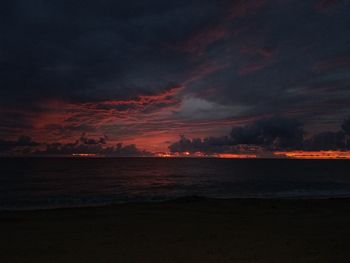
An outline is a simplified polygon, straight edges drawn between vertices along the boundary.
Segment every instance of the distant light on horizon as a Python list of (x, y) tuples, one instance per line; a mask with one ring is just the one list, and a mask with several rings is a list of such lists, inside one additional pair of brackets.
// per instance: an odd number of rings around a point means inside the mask
[(278, 157), (284, 157), (298, 159), (349, 159), (350, 161), (350, 151), (340, 151), (335, 150), (331, 151), (300, 151), (280, 152), (274, 152), (274, 154)]
[[(344, 151), (331, 150), (327, 151), (285, 151), (273, 152), (271, 155), (278, 159), (286, 159), (284, 158), (293, 159), (346, 159), (350, 160), (350, 151)], [(230, 153), (210, 154), (202, 152), (196, 152), (192, 153), (188, 152), (177, 153), (165, 152), (161, 152), (153, 155), (153, 157), (166, 158), (207, 158), (230, 159), (255, 159), (264, 158), (264, 156), (262, 155), (250, 153), (249, 154), (239, 153)], [(87, 158), (90, 157), (106, 157), (95, 153), (74, 153), (70, 156), (75, 157)], [(138, 156), (127, 156), (130, 157), (140, 157)], [(122, 155), (118, 157), (123, 157)]]
[(95, 157), (98, 155), (94, 153), (73, 153), (72, 156), (75, 157)]
[(244, 159), (257, 158), (257, 155), (255, 154), (235, 154), (229, 153), (225, 153), (223, 154), (219, 154), (216, 156), (217, 158), (232, 159)]

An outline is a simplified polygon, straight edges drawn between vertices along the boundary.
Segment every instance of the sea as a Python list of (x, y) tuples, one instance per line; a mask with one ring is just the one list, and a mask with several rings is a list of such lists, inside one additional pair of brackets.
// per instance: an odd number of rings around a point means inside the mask
[(101, 206), (119, 203), (132, 203), (157, 202), (192, 197), (215, 198), (304, 198), (345, 198), (350, 197), (350, 160), (306, 160), (284, 159), (230, 159), (208, 158), (153, 158), (144, 158), (0, 158), (0, 211), (15, 210), (30, 210), (74, 207)]

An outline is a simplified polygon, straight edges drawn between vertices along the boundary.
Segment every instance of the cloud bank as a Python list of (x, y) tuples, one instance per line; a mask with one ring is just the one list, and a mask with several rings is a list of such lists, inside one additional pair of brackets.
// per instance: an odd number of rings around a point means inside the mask
[(295, 119), (290, 118), (272, 117), (274, 118), (263, 119), (241, 127), (234, 127), (229, 136), (219, 137), (195, 138), (191, 139), (181, 136), (179, 141), (173, 143), (169, 146), (169, 150), (173, 153), (180, 153), (187, 152), (192, 153), (201, 152), (206, 154), (229, 153), (259, 153), (281, 151), (293, 151), (297, 150), (312, 151), (341, 150), (350, 150), (350, 117), (344, 120), (341, 126), (341, 130), (334, 132), (324, 132), (316, 134), (306, 139), (302, 123)]
[(103, 157), (115, 157), (152, 156), (151, 153), (143, 150), (139, 150), (134, 144), (127, 145), (123, 145), (123, 143), (118, 143), (114, 145), (109, 144), (106, 136), (98, 138), (90, 138), (85, 135), (87, 134), (82, 134), (80, 138), (73, 142), (65, 143), (50, 143), (50, 144), (34, 142), (30, 137), (24, 136), (19, 137), (16, 141), (0, 141), (0, 155), (11, 156), (82, 156), (89, 155)]

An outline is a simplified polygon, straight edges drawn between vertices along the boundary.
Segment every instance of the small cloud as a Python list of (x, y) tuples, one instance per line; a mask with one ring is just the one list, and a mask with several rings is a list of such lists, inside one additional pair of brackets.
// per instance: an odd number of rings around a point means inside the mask
[(304, 141), (304, 149), (309, 150), (343, 150), (347, 148), (346, 145), (345, 133), (341, 131), (337, 131), (339, 132), (323, 132), (315, 135), (309, 139)]

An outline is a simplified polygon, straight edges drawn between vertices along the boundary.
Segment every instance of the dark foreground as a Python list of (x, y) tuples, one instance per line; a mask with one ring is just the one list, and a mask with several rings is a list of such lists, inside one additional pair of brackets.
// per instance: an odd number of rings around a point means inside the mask
[(129, 204), (98, 208), (64, 209), (28, 212), (8, 212), (0, 214), (0, 262), (75, 262), (123, 262), (256, 262), (349, 262), (350, 254), (350, 200), (341, 199), (335, 200), (217, 200), (193, 199), (154, 204)]

